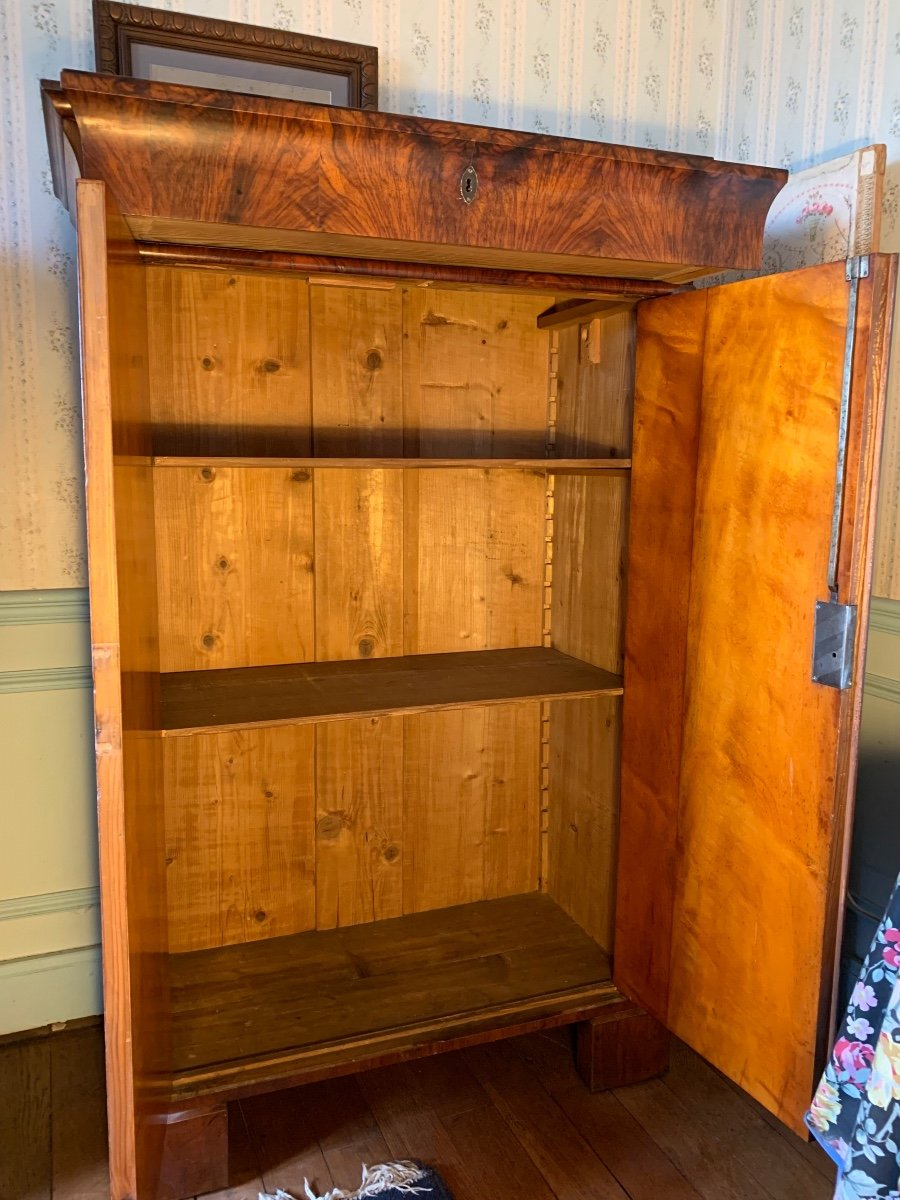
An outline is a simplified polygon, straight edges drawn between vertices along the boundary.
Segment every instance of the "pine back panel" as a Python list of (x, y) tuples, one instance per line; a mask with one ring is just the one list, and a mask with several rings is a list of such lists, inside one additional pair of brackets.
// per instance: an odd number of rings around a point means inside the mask
[[(484, 709), (338, 722), (302, 730), (249, 731), (167, 740), (165, 759), (169, 916), (173, 948), (184, 950), (357, 923), (539, 887), (540, 711), (533, 702)], [(540, 645), (543, 625), (546, 479), (525, 471), (190, 467), (156, 469), (162, 667), (171, 670)], [(316, 455), (542, 455), (546, 444), (548, 335), (535, 327), (549, 296), (307, 284), (304, 280), (155, 267), (150, 291), (155, 369), (163, 396), (157, 403), (161, 452), (303, 453), (302, 438)], [(175, 332), (170, 309), (181, 303), (195, 311)]]

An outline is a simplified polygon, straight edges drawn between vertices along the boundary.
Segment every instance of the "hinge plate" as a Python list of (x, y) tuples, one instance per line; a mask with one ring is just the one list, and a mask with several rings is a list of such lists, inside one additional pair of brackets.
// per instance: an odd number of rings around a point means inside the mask
[(812, 671), (812, 681), (841, 690), (846, 689), (852, 683), (857, 611), (856, 606), (837, 603), (832, 600), (827, 602), (817, 601), (815, 608), (815, 629)]

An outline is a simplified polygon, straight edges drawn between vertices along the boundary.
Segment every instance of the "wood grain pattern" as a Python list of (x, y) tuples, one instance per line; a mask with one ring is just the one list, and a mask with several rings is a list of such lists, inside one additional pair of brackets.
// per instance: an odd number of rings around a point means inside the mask
[(546, 399), (549, 335), (535, 332), (537, 318), (552, 297), (417, 288), (406, 290), (403, 305), (404, 345), (404, 413), (408, 429), (405, 453), (425, 456), (538, 457), (546, 454)]
[(621, 723), (621, 700), (603, 697), (550, 706), (549, 739), (549, 868), (547, 884), (550, 896), (602, 946), (612, 948), (614, 915), (616, 911), (616, 858), (619, 815), (619, 746)]
[(168, 1114), (165, 1124), (164, 1153), (155, 1200), (183, 1200), (196, 1194), (213, 1192), (227, 1186), (229, 1162), (228, 1155), (228, 1114), (225, 1104), (214, 1104)]
[(159, 740), (141, 732), (158, 726), (158, 652), (152, 484), (146, 467), (114, 467), (114, 456), (149, 453), (149, 406), (146, 381), (147, 359), (143, 270), (128, 232), (99, 182), (78, 182), (79, 277), (87, 484), (88, 551), (91, 580), (91, 621), (98, 792), (98, 811), (106, 1029), (111, 1195), (118, 1200), (155, 1187), (161, 1152), (159, 1100), (153, 1084), (168, 1067), (166, 930), (162, 813), (155, 801), (159, 780)]
[[(804, 1143), (680, 1043), (674, 1043), (671, 1066), (665, 1079), (611, 1093), (589, 1094), (573, 1068), (569, 1030), (557, 1028), (500, 1042), (494, 1079), (509, 1104), (516, 1104), (515, 1091), (528, 1091), (526, 1144), (548, 1130), (546, 1110), (559, 1108), (632, 1200), (767, 1199), (788, 1196), (797, 1200), (828, 1200), (834, 1192), (834, 1166), (818, 1145)], [(230, 1110), (229, 1185), (208, 1200), (240, 1200), (282, 1187), (301, 1196), (305, 1177), (317, 1192), (358, 1185), (360, 1164), (382, 1134), (388, 1148), (377, 1153), (377, 1159), (419, 1157), (437, 1167), (459, 1200), (476, 1200), (487, 1192), (492, 1200), (550, 1197), (548, 1186), (473, 1070), (465, 1054), (446, 1054), (237, 1102)], [(49, 1043), (53, 1098), (51, 1128), (55, 1200), (106, 1200), (101, 1028), (88, 1029), (56, 1031), (43, 1039)], [(11, 1146), (0, 1139), (0, 1173), (21, 1154), (45, 1162), (50, 1150), (37, 1124), (38, 1148), (27, 1137)], [(0, 1070), (0, 1127), (15, 1103), (18, 1068)], [(525, 1063), (532, 1083), (504, 1065)], [(72, 1113), (80, 1080), (85, 1082), (80, 1112)], [(15, 1055), (29, 1055), (30, 1043), (17, 1041)], [(589, 1185), (594, 1168), (579, 1155)]]
[(671, 1037), (667, 1029), (657, 1020), (636, 1006), (624, 1002), (621, 1007), (609, 1007), (596, 1017), (577, 1026), (576, 1066), (590, 1092), (607, 1090), (636, 1084), (663, 1074), (668, 1066)]
[[(629, 687), (623, 702), (621, 757), (621, 812), (619, 828), (615, 954), (616, 975), (621, 991), (664, 1020), (670, 965), (674, 880), (673, 862), (677, 845), (676, 798), (680, 779), (689, 590), (702, 384), (707, 291), (683, 294), (665, 309), (653, 302), (638, 306), (633, 456), (627, 572), (628, 603), (625, 627), (625, 676)], [(634, 936), (638, 930), (655, 930), (653, 937)], [(651, 889), (644, 885), (646, 877), (656, 881)], [(665, 587), (665, 603), (660, 603), (660, 588)]]
[(310, 454), (309, 288), (303, 279), (273, 275), (214, 272), (156, 267), (147, 272), (154, 451), (169, 454)]
[(249, 474), (239, 468), (201, 468), (155, 470), (154, 484), (159, 546), (160, 656), (162, 670), (171, 671), (309, 660), (315, 656), (313, 490), (311, 473), (280, 468), (262, 469)]
[(535, 645), (541, 641), (545, 546), (543, 525), (546, 483), (541, 475), (514, 472), (447, 471), (415, 473), (415, 478), (405, 478), (406, 629), (404, 651), (422, 654)]
[(628, 1195), (559, 1108), (550, 1102), (541, 1084), (522, 1061), (505, 1053), (502, 1047), (486, 1046), (466, 1052), (465, 1060), (522, 1144), (528, 1156), (548, 1182), (555, 1197), (564, 1196), (573, 1200), (630, 1200)]
[[(658, 967), (661, 988), (621, 983), (636, 998), (649, 997), (668, 1025), (798, 1131), (820, 1064), (820, 1020), (830, 995), (835, 952), (826, 943), (832, 905), (840, 903), (834, 865), (842, 860), (848, 807), (841, 768), (842, 744), (851, 739), (854, 687), (842, 693), (810, 682), (814, 602), (827, 594), (827, 567), (848, 292), (842, 263), (824, 267), (713, 290), (684, 340), (705, 337), (702, 402), (690, 575), (669, 572), (668, 594), (681, 597), (676, 614), (687, 634), (684, 670), (684, 740), (661, 757), (670, 791), (655, 800), (670, 832), (655, 827), (676, 853), (662, 870), (657, 903), (668, 888), (674, 909), (670, 963)], [(879, 389), (868, 385), (868, 411), (853, 413), (865, 433), (848, 441), (846, 504), (841, 550), (844, 596), (865, 607), (864, 544), (853, 532), (868, 523), (870, 498), (864, 480), (877, 440)], [(639, 362), (638, 415), (652, 422), (672, 408), (672, 370), (681, 348), (674, 341), (672, 360), (657, 359), (664, 386), (655, 393)], [(633, 788), (640, 754), (628, 722), (642, 719), (629, 681), (630, 653), (626, 667), (624, 777)], [(858, 327), (854, 375), (871, 381), (871, 340), (865, 322)], [(623, 839), (635, 840), (641, 792), (623, 793)], [(634, 888), (619, 904), (620, 945), (635, 934)], [(713, 872), (735, 881), (727, 890), (707, 886)], [(727, 339), (741, 313), (741, 353)], [(688, 412), (696, 400), (696, 373), (683, 394)], [(636, 475), (632, 511), (642, 513)], [(689, 497), (680, 497), (683, 533)], [(877, 286), (885, 288), (890, 272), (883, 271)], [(782, 980), (792, 979), (788, 998)]]
[(168, 736), (195, 734), (210, 729), (248, 729), (269, 724), (292, 724), (437, 709), (502, 704), (508, 701), (605, 694), (621, 695), (621, 679), (609, 673), (541, 646), (498, 651), (463, 652), (314, 664), (292, 664), (263, 668), (174, 673), (162, 676), (163, 726)]
[(385, 291), (363, 286), (341, 288), (317, 285), (310, 288), (311, 304), (310, 341), (313, 415), (315, 426), (313, 445), (316, 456), (345, 456), (357, 454), (387, 456), (403, 454), (403, 305), (400, 290)]
[(152, 460), (153, 467), (246, 467), (282, 467), (295, 469), (352, 470), (432, 470), (436, 469), (517, 470), (547, 475), (563, 473), (570, 474), (601, 474), (614, 476), (630, 470), (631, 460), (627, 458), (548, 457), (534, 458), (490, 458), (468, 457), (445, 458), (425, 457), (373, 457), (358, 455), (345, 457), (221, 456), (171, 456), (155, 455)]
[(401, 916), (404, 911), (402, 886), (404, 862), (403, 737), (402, 717), (373, 717), (363, 720), (338, 722), (316, 726), (316, 928), (326, 929)]
[(210, 1091), (228, 1095), (269, 1089), (289, 1080), (361, 1068), (379, 1060), (432, 1053), (440, 1046), (490, 1030), (497, 1037), (511, 1026), (568, 1020), (612, 1001), (607, 956), (546, 896), (534, 893), (405, 916), (393, 920), (174, 956), (175, 1095), (185, 1100)]
[(5, 1094), (0, 1113), (0, 1196), (10, 1199), (25, 1197), (29, 1200), (51, 1200), (51, 1066), (50, 1047), (45, 1041), (36, 1040), (22, 1047), (14, 1045), (0, 1046), (0, 1076)]
[(318, 660), (364, 659), (402, 654), (404, 567), (403, 542), (403, 481), (399, 470), (363, 470), (319, 471), (314, 472), (314, 513), (317, 568), (315, 575), (316, 635), (315, 656)]
[[(71, 1029), (68, 1025), (63, 1036), (50, 1034), (49, 1043), (51, 1074), (52, 1134), (52, 1200), (109, 1200), (109, 1175), (107, 1163), (107, 1143), (105, 1065), (101, 1029), (96, 1026)], [(12, 1087), (9, 1070), (0, 1070), (5, 1086)], [(9, 1162), (12, 1158), (8, 1151), (0, 1148), (0, 1162)], [(0, 1196), (17, 1194), (0, 1182)], [(0, 1101), (0, 1112), (9, 1105), (9, 1101), (4, 1099)], [(31, 1139), (25, 1138), (18, 1145), (27, 1145)], [(26, 1186), (23, 1193), (30, 1195)]]
[[(275, 251), (255, 251), (199, 245), (168, 245), (158, 242), (143, 244), (140, 249), (141, 257), (151, 265), (179, 265), (217, 270), (272, 270), (317, 276), (320, 283), (326, 274), (331, 282), (338, 282), (345, 276), (377, 282), (422, 282), (489, 290), (510, 289), (532, 293), (577, 293), (585, 297), (637, 299), (671, 293), (675, 285), (646, 279), (635, 280), (594, 275), (550, 274), (544, 272), (503, 270), (410, 262), (396, 262), (328, 255), (293, 255)], [(44, 90), (45, 105), (53, 94)]]
[(175, 953), (300, 932), (316, 927), (315, 824), (315, 730), (304, 726), (270, 730), (245, 730), (166, 740), (164, 747), (167, 881), (170, 950)]
[(537, 704), (515, 704), (487, 708), (469, 707), (451, 712), (423, 714), (404, 719), (404, 834), (403, 911), (417, 912), (535, 890), (538, 884), (540, 716)]
[[(165, 222), (184, 220), (230, 228), (265, 228), (285, 245), (289, 233), (313, 231), (310, 248), (338, 253), (370, 253), (374, 241), (395, 243), (393, 253), (373, 252), (376, 257), (422, 258), (430, 244), (452, 248), (455, 261), (521, 254), (531, 270), (542, 268), (545, 254), (574, 270), (597, 270), (601, 259), (645, 266), (627, 273), (683, 272), (690, 267), (757, 267), (764, 215), (785, 177), (780, 170), (721, 164), (708, 159), (423, 120), (416, 118), (310, 105), (64, 71), (62, 100), (69, 105), (81, 135), (83, 173), (108, 180), (128, 216), (155, 222), (156, 239), (172, 240)], [(459, 177), (477, 150), (480, 190), (472, 206), (459, 203)], [(632, 208), (635, 195), (641, 197), (642, 220), (621, 219)], [(166, 189), (153, 187), (153, 179), (165, 179)], [(215, 235), (192, 240), (216, 243)]]

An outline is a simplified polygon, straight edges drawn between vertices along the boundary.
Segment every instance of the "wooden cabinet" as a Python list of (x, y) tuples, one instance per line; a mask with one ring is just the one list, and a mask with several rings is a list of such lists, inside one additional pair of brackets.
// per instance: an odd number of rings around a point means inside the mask
[[(700, 291), (680, 285), (714, 269), (757, 264), (764, 216), (784, 173), (698, 158), (74, 73), (44, 88), (60, 195), (77, 193), (113, 1200), (177, 1198), (224, 1184), (227, 1099), (549, 1025), (579, 1022), (578, 1063), (589, 1086), (605, 1087), (662, 1071), (671, 1029), (799, 1131), (829, 1034), (859, 704), (893, 259), (880, 256)], [(812, 680), (818, 601), (847, 624), (855, 666), (843, 688)], [(821, 653), (838, 666), (843, 646), (836, 633)], [(73, 189), (64, 157), (83, 175)]]

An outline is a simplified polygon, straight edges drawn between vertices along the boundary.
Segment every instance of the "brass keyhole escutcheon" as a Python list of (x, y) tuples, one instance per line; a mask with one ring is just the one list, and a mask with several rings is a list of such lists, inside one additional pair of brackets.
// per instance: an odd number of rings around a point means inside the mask
[(478, 177), (474, 166), (470, 165), (463, 171), (460, 180), (460, 193), (462, 198), (466, 204), (471, 204), (475, 199), (478, 189)]

